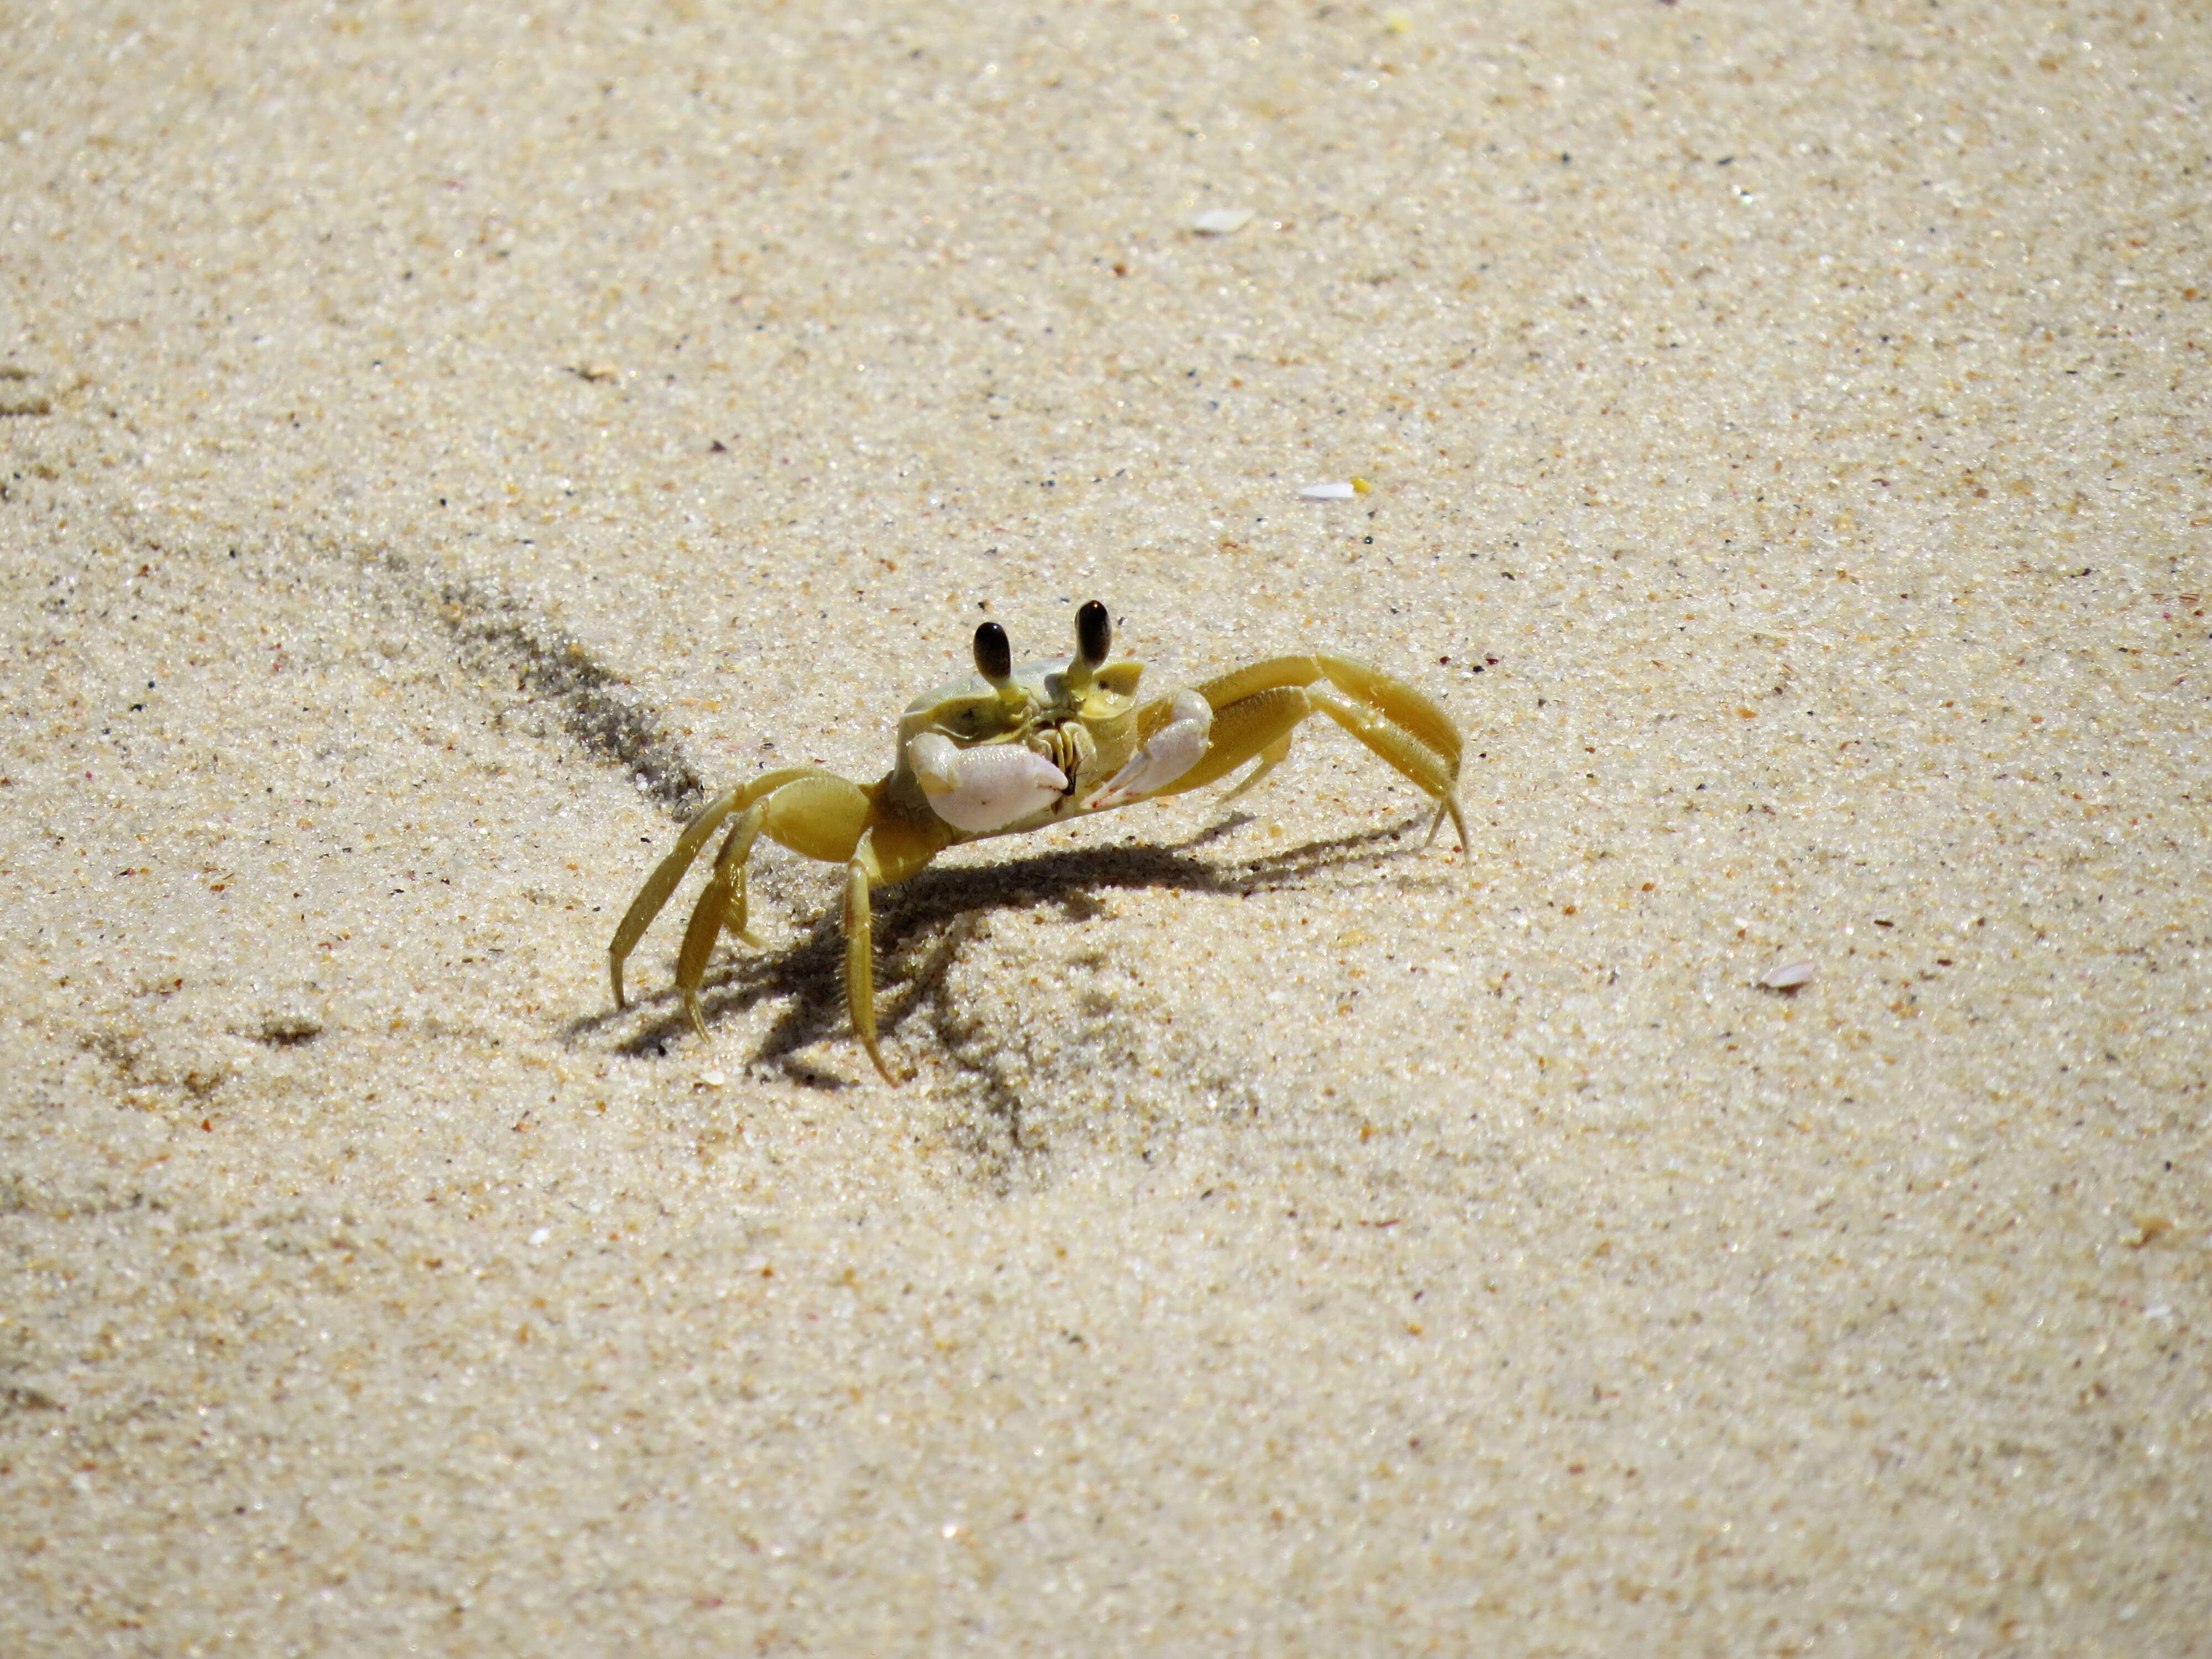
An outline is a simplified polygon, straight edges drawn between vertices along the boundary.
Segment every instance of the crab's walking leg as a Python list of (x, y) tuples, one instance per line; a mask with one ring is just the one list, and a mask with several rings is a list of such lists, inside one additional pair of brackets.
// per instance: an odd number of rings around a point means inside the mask
[(768, 813), (768, 801), (757, 801), (742, 813), (724, 842), (688, 922), (678, 956), (676, 979), (686, 1012), (695, 1030), (703, 1037), (707, 1033), (697, 994), (718, 935), (724, 926), (744, 942), (756, 946), (761, 942), (748, 930), (746, 870), (750, 851)]
[(732, 789), (709, 802), (686, 825), (674, 848), (662, 860), (637, 893), (618, 924), (610, 946), (610, 972), (617, 1007), (627, 1006), (622, 975), (626, 958), (678, 886), (701, 848), (726, 817), (747, 797), (745, 789)]
[(714, 799), (690, 822), (672, 849), (653, 871), (623, 917), (610, 947), (611, 975), (617, 1006), (625, 1006), (622, 973), (626, 957), (661, 910), (707, 842), (734, 811), (743, 814), (716, 858), (714, 873), (695, 909), (679, 962), (678, 984), (690, 988), (687, 1001), (692, 1005), (718, 926), (726, 917), (732, 930), (745, 938), (744, 864), (759, 832), (808, 856), (838, 863), (848, 858), (865, 822), (870, 799), (859, 787), (820, 768), (780, 769)]
[(1324, 688), (1310, 688), (1307, 693), (1316, 707), (1438, 801), (1437, 811), (1431, 820), (1427, 838), (1431, 842), (1446, 814), (1452, 818), (1463, 851), (1468, 847), (1467, 829), (1455, 789), (1458, 759), (1456, 745), (1448, 757), (1438, 753), (1385, 713)]
[(1272, 659), (1234, 672), (1198, 688), (1216, 711), (1208, 752), (1195, 766), (1158, 793), (1176, 794), (1217, 781), (1255, 757), (1261, 763), (1233, 793), (1250, 788), (1287, 755), (1293, 728), (1315, 712), (1327, 714), (1438, 803), (1431, 836), (1446, 815), (1451, 817), (1464, 849), (1469, 842), (1455, 788), (1462, 744), (1460, 734), (1441, 707), (1414, 686), (1353, 659), (1323, 654)]
[(864, 835), (847, 868), (847, 885), (842, 923), (845, 940), (844, 975), (849, 1016), (854, 1030), (881, 1076), (896, 1086), (900, 1081), (885, 1062), (878, 1041), (873, 998), (872, 928), (870, 887), (881, 874), (872, 847), (872, 833)]
[(836, 863), (851, 856), (866, 828), (872, 801), (865, 789), (832, 773), (811, 770), (752, 787), (750, 802), (720, 850), (708, 880), (695, 904), (678, 957), (676, 983), (695, 1030), (707, 1035), (698, 994), (717, 937), (725, 927), (747, 943), (757, 943), (748, 930), (746, 866), (751, 848), (760, 833), (806, 856)]
[(855, 1032), (880, 1074), (896, 1087), (901, 1081), (884, 1059), (878, 1042), (873, 995), (872, 887), (896, 883), (917, 872), (951, 841), (949, 830), (933, 819), (921, 823), (895, 815), (884, 817), (861, 835), (848, 864), (843, 923), (845, 937), (845, 979), (849, 1018)]

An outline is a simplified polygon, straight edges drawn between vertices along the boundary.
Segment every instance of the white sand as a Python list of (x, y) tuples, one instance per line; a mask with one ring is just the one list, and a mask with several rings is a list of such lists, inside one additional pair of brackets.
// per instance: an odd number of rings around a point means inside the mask
[[(690, 2), (551, 23), (501, 8), (20, 9), (0, 20), (0, 380), (1, 903), (11, 980), (0, 1133), (0, 1653), (2191, 1654), (2212, 1628), (2208, 689), (2212, 689), (2212, 27), (2200, 8), (1674, 6), (732, 12)], [(702, 1043), (667, 994), (678, 916), (649, 935), (614, 1015), (603, 952), (687, 789), (802, 759), (877, 776), (901, 705), (953, 672), (987, 611), (1028, 655), (1057, 654), (1093, 594), (1163, 686), (1275, 651), (1331, 644), (1429, 686), (1467, 726), (1474, 857), (1420, 847), (1419, 795), (1332, 730), (1231, 811), (1203, 796), (962, 853), (878, 905), (888, 1046), (915, 1081), (886, 1090), (848, 1034), (836, 975), (836, 871), (770, 850), (755, 866), (765, 952), (718, 959)], [(1371, 495), (1314, 503), (1298, 489), (1358, 475)], [(1794, 995), (1752, 984), (1793, 960), (1816, 972)]]

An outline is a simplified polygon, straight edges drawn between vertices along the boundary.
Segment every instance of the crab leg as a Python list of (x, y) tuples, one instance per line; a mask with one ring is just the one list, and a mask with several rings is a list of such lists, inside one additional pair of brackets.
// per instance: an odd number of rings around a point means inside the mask
[(872, 887), (900, 883), (918, 872), (952, 841), (950, 830), (939, 820), (910, 818), (894, 810), (882, 811), (859, 838), (848, 861), (843, 923), (845, 937), (844, 974), (849, 1017), (853, 1028), (881, 1075), (896, 1087), (902, 1080), (888, 1066), (878, 1043), (873, 992)]
[(1431, 820), (1427, 839), (1431, 842), (1446, 814), (1452, 818), (1463, 851), (1468, 844), (1465, 823), (1455, 791), (1457, 757), (1456, 750), (1446, 759), (1389, 718), (1325, 688), (1314, 688), (1305, 693), (1316, 706), (1438, 801), (1437, 811)]
[(695, 1022), (700, 1023), (695, 999), (717, 930), (726, 921), (732, 932), (751, 942), (746, 929), (744, 865), (759, 833), (808, 856), (841, 862), (849, 855), (866, 821), (871, 799), (860, 787), (821, 768), (780, 769), (714, 799), (688, 823), (675, 846), (656, 867), (620, 921), (610, 947), (610, 969), (617, 1006), (626, 1006), (622, 975), (626, 958), (674, 892), (704, 845), (734, 811), (743, 812), (719, 853), (706, 890), (695, 907), (679, 958), (678, 980)]
[(739, 817), (717, 855), (708, 882), (693, 908), (678, 955), (676, 979), (688, 1017), (701, 1036), (707, 1035), (697, 993), (719, 932), (725, 927), (744, 943), (757, 946), (761, 941), (748, 930), (746, 870), (750, 853), (768, 812), (767, 802), (756, 802)]
[(865, 834), (848, 864), (842, 924), (845, 939), (844, 975), (849, 1017), (855, 1033), (880, 1074), (895, 1087), (899, 1081), (884, 1059), (878, 1039), (873, 998), (872, 925), (870, 890), (872, 881), (880, 880), (881, 872), (874, 854), (872, 832)]
[(1353, 659), (1319, 653), (1267, 659), (1208, 682), (1199, 689), (1216, 713), (1207, 754), (1158, 793), (1177, 793), (1215, 781), (1255, 757), (1261, 763), (1233, 793), (1250, 788), (1287, 755), (1292, 730), (1316, 712), (1326, 714), (1437, 802), (1437, 813), (1430, 828), (1431, 838), (1445, 816), (1451, 817), (1464, 849), (1469, 842), (1455, 789), (1462, 744), (1459, 732), (1438, 704), (1407, 683)]
[(695, 905), (678, 957), (676, 982), (694, 1028), (703, 1036), (707, 1034), (698, 995), (717, 936), (725, 927), (748, 944), (759, 943), (748, 930), (746, 866), (754, 841), (760, 833), (807, 856), (834, 862), (849, 857), (866, 828), (872, 798), (861, 787), (834, 774), (815, 772), (785, 779), (757, 794), (725, 841), (708, 879)]
[(626, 1007), (622, 971), (627, 957), (665, 905), (701, 849), (732, 811), (745, 799), (744, 788), (730, 790), (708, 803), (688, 823), (673, 849), (662, 860), (638, 892), (618, 924), (610, 946), (610, 972), (617, 1007)]

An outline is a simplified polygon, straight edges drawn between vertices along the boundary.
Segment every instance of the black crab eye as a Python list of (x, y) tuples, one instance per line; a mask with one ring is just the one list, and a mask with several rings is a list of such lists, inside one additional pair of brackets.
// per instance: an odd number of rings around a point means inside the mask
[(1009, 639), (1002, 625), (991, 620), (979, 625), (974, 638), (974, 657), (978, 673), (995, 684), (1009, 678), (1012, 667)]
[(1110, 647), (1111, 625), (1107, 608), (1100, 602), (1094, 599), (1085, 604), (1079, 611), (1077, 623), (1079, 652), (1083, 659), (1095, 668), (1105, 661)]

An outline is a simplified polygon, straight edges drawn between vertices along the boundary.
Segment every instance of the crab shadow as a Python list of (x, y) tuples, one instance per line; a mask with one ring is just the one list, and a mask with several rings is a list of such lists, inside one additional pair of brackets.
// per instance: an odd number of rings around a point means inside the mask
[[(1171, 846), (1096, 848), (1054, 852), (971, 866), (933, 867), (897, 885), (877, 889), (872, 896), (878, 1029), (887, 1041), (927, 1006), (934, 1006), (940, 1036), (945, 1030), (941, 981), (960, 952), (993, 915), (1059, 910), (1065, 923), (1088, 922), (1106, 912), (1098, 895), (1115, 891), (1171, 890), (1207, 897), (1243, 897), (1299, 888), (1318, 874), (1336, 878), (1388, 864), (1403, 856), (1405, 838), (1423, 830), (1428, 815), (1352, 835), (1314, 842), (1224, 866), (1191, 855), (1253, 821), (1240, 812)], [(843, 943), (837, 902), (833, 897), (803, 938), (784, 947), (754, 951), (722, 945), (701, 990), (702, 1012), (709, 1024), (773, 1000), (783, 1006), (750, 1058), (799, 1083), (838, 1090), (872, 1079), (842, 1076), (806, 1063), (799, 1053), (841, 1033), (848, 1024), (842, 978)], [(672, 986), (635, 1000), (650, 1013), (614, 1048), (629, 1058), (665, 1055), (690, 1024)], [(635, 1016), (612, 1009), (569, 1022), (563, 1035), (576, 1042)]]

